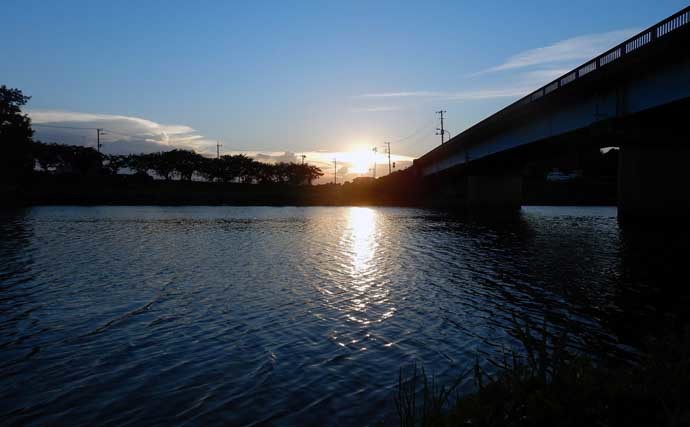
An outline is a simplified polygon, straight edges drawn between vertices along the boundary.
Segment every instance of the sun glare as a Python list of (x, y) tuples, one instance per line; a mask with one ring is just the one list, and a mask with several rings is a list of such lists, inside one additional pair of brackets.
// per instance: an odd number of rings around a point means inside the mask
[(350, 165), (349, 171), (353, 173), (362, 174), (368, 173), (373, 165), (374, 157), (372, 152), (364, 150), (359, 150), (348, 153), (349, 160), (348, 158), (347, 160)]

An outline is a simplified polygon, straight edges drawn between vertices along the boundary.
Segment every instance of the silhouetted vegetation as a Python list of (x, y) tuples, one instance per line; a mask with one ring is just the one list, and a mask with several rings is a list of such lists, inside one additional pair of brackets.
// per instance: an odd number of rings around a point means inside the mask
[(288, 163), (271, 164), (259, 162), (244, 155), (226, 155), (219, 158), (208, 158), (189, 150), (174, 150), (156, 153), (132, 155), (102, 155), (92, 148), (68, 145), (34, 142), (31, 151), (38, 167), (42, 172), (51, 174), (104, 175), (116, 175), (127, 170), (137, 174), (168, 180), (191, 181), (195, 178), (212, 182), (304, 185), (310, 184), (323, 174), (318, 167), (306, 164)]
[[(0, 184), (16, 196), (20, 187), (27, 191), (27, 186), (46, 185), (46, 180), (41, 177), (31, 177), (32, 173), (52, 177), (103, 177), (135, 174), (137, 179), (128, 182), (145, 182), (156, 178), (168, 181), (176, 180), (189, 182), (194, 180), (211, 182), (253, 184), (275, 184), (296, 186), (310, 185), (324, 173), (319, 168), (310, 164), (284, 163), (271, 164), (259, 162), (244, 155), (226, 155), (219, 158), (209, 158), (190, 150), (175, 149), (170, 151), (146, 154), (116, 155), (104, 155), (90, 147), (51, 143), (33, 142), (30, 118), (20, 110), (30, 98), (17, 89), (6, 88), (3, 84), (0, 88), (0, 138), (2, 153), (0, 157)], [(63, 184), (70, 181), (62, 179)]]
[(464, 396), (457, 394), (456, 389), (462, 378), (448, 386), (440, 386), (415, 366), (406, 378), (401, 371), (395, 402), (401, 426), (535, 426), (690, 426), (690, 329), (679, 335), (648, 339), (646, 351), (640, 354), (638, 362), (608, 366), (604, 362), (568, 350), (567, 335), (553, 335), (544, 326), (536, 328), (516, 323), (516, 335), (524, 348), (506, 352), (502, 361), (488, 360), (495, 372), (490, 374), (477, 362), (472, 370), (465, 375), (474, 375), (475, 392)]
[(0, 185), (13, 186), (20, 182), (32, 170), (32, 164), (30, 152), (30, 144), (33, 133), (29, 117), (21, 112), (21, 108), (30, 98), (17, 89), (12, 89), (2, 85), (0, 89), (0, 149), (2, 153), (0, 157)]

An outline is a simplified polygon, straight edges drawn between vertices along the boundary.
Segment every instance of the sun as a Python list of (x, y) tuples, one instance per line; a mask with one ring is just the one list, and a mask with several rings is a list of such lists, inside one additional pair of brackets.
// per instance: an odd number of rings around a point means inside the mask
[(348, 157), (347, 161), (349, 164), (348, 168), (350, 172), (358, 174), (364, 174), (369, 172), (372, 166), (373, 162), (373, 154), (371, 151), (363, 150), (356, 150), (348, 153)]

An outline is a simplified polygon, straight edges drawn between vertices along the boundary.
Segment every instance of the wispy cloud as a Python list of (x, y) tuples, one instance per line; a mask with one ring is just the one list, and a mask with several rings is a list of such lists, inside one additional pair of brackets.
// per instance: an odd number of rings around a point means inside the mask
[(349, 109), (350, 112), (355, 113), (363, 113), (378, 112), (382, 112), (399, 111), (403, 109), (401, 106), (373, 106), (371, 107), (356, 107)]
[(416, 97), (429, 97), (438, 96), (441, 92), (423, 91), (411, 91), (409, 92), (398, 92), (376, 93), (372, 93), (362, 94), (354, 96), (354, 98), (393, 98)]
[(638, 32), (640, 30), (631, 28), (601, 33), (583, 35), (567, 39), (542, 47), (526, 50), (513, 55), (500, 64), (481, 71), (474, 75), (538, 66), (585, 61), (599, 54), (621, 42)]
[(546, 69), (540, 69), (528, 71), (524, 72), (520, 74), (520, 79), (527, 84), (543, 84), (547, 82), (551, 81), (571, 71), (571, 68), (550, 68)]
[(105, 128), (105, 134), (102, 138), (105, 151), (111, 153), (152, 152), (176, 148), (193, 149), (199, 152), (207, 152), (215, 142), (206, 138), (190, 126), (175, 124), (162, 124), (143, 118), (121, 115), (101, 114), (54, 110), (31, 110), (27, 112), (35, 125), (36, 139), (48, 142), (55, 142), (80, 145), (94, 145), (95, 135), (95, 128)]
[(523, 95), (530, 89), (522, 85), (510, 87), (474, 90), (450, 92), (438, 92), (428, 91), (406, 92), (374, 93), (359, 95), (357, 96), (361, 98), (399, 98), (408, 97), (425, 98), (449, 100), (476, 100), (512, 97)]
[[(35, 139), (43, 141), (95, 147), (96, 128), (105, 128), (105, 134), (101, 138), (104, 152), (110, 154), (146, 153), (171, 150), (175, 148), (190, 149), (202, 154), (215, 155), (215, 141), (207, 138), (190, 126), (175, 124), (163, 124), (143, 118), (130, 116), (53, 110), (27, 110), (35, 127)], [(300, 155), (306, 155), (306, 162), (322, 168), (325, 174), (318, 182), (329, 182), (333, 180), (332, 167), (333, 158), (338, 159), (338, 164), (341, 168), (338, 177), (339, 181), (350, 180), (360, 175), (350, 170), (358, 159), (357, 155), (350, 152), (334, 152), (310, 151), (297, 153), (290, 151), (272, 151), (250, 150), (241, 151), (225, 148), (220, 154), (244, 154), (257, 160), (270, 163), (302, 161)], [(396, 162), (398, 169), (409, 167), (413, 158), (404, 155), (392, 154), (391, 159)], [(387, 173), (387, 158), (379, 153), (377, 173), (381, 175)]]
[[(514, 70), (510, 83), (504, 83), (500, 86), (477, 88), (459, 91), (435, 91), (429, 90), (397, 91), (359, 94), (353, 97), (363, 99), (427, 99), (457, 101), (470, 101), (520, 97), (566, 73), (580, 62), (594, 57), (628, 38), (639, 30), (631, 28), (601, 33), (583, 35), (567, 39), (542, 47), (526, 50), (509, 57), (500, 64), (470, 75), (475, 76), (497, 72)], [(384, 111), (389, 107), (372, 107), (368, 109), (361, 109), (362, 112), (377, 111)]]
[(449, 100), (462, 101), (480, 100), (504, 98), (513, 98), (522, 96), (529, 92), (532, 88), (525, 86), (512, 86), (507, 88), (489, 89), (459, 92), (448, 94), (445, 98)]

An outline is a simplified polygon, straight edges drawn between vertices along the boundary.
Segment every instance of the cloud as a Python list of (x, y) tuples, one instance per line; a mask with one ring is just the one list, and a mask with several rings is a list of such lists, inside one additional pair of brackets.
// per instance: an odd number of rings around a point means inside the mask
[(258, 161), (266, 163), (276, 163), (283, 162), (288, 163), (293, 162), (297, 162), (297, 156), (292, 152), (286, 151), (281, 154), (279, 153), (256, 153), (249, 155)]
[(357, 97), (378, 98), (409, 97), (449, 100), (477, 100), (503, 98), (520, 96), (526, 94), (530, 89), (529, 87), (519, 86), (510, 86), (510, 87), (449, 92), (436, 92), (428, 91), (406, 92), (374, 93), (359, 95)]
[(35, 139), (44, 141), (78, 145), (95, 146), (96, 142), (96, 128), (104, 128), (104, 133), (101, 137), (104, 153), (121, 154), (147, 152), (164, 151), (176, 148), (185, 149), (190, 149), (203, 153), (211, 152), (215, 143), (197, 132), (190, 126), (174, 124), (162, 124), (138, 117), (53, 110), (29, 110), (28, 113), (32, 120), (35, 131)]
[(567, 39), (542, 47), (526, 50), (513, 55), (500, 64), (481, 71), (472, 75), (479, 75), (483, 74), (551, 64), (566, 63), (575, 63), (581, 61), (585, 61), (594, 57), (637, 33), (640, 29), (623, 29), (608, 32), (583, 35)]
[(353, 113), (363, 113), (376, 112), (380, 112), (399, 111), (403, 109), (402, 107), (398, 106), (375, 106), (371, 107), (359, 107), (351, 108), (349, 111)]
[[(567, 39), (542, 47), (526, 50), (510, 57), (500, 64), (470, 75), (474, 76), (501, 71), (520, 70), (512, 76), (513, 84), (494, 87), (472, 89), (461, 91), (434, 91), (430, 90), (398, 91), (374, 93), (367, 93), (353, 96), (362, 99), (400, 99), (407, 98), (459, 101), (468, 101), (520, 97), (566, 73), (573, 67), (584, 61), (593, 58), (638, 32), (638, 29), (623, 29), (607, 32), (583, 35)], [(362, 109), (362, 112), (377, 111), (384, 111), (385, 107), (371, 107), (367, 109)]]
[(524, 83), (531, 84), (543, 84), (553, 80), (567, 73), (572, 70), (569, 68), (549, 68), (545, 69), (540, 69), (528, 71), (521, 73), (519, 77)]
[(464, 101), (479, 100), (503, 98), (511, 98), (523, 96), (531, 90), (531, 87), (515, 86), (510, 86), (512, 87), (493, 89), (488, 89), (472, 91), (459, 92), (448, 94), (445, 98), (449, 100), (456, 100)]
[[(190, 149), (202, 154), (216, 156), (216, 141), (207, 138), (190, 126), (175, 124), (162, 124), (147, 119), (131, 116), (48, 110), (27, 110), (33, 122), (35, 131), (35, 139), (40, 141), (96, 147), (96, 128), (103, 128), (105, 133), (101, 138), (104, 153), (113, 154), (149, 153), (174, 149)], [(249, 150), (245, 151), (223, 150), (220, 154), (244, 154), (259, 161), (268, 163), (287, 162), (301, 162), (301, 154), (306, 155), (305, 162), (322, 168), (324, 175), (317, 183), (331, 182), (333, 177), (333, 159), (337, 158), (340, 169), (338, 180), (350, 180), (361, 175), (351, 172), (352, 152), (334, 152), (312, 151), (296, 153), (288, 150), (280, 151), (267, 151)], [(392, 161), (396, 161), (399, 169), (411, 164), (412, 157), (391, 154)], [(384, 158), (380, 157), (377, 171), (379, 175), (387, 173), (387, 169), (383, 169)]]
[(400, 92), (378, 93), (370, 93), (366, 94), (356, 95), (355, 98), (390, 98), (413, 97), (430, 97), (437, 96), (441, 93), (438, 92), (424, 91), (412, 91), (408, 92)]

